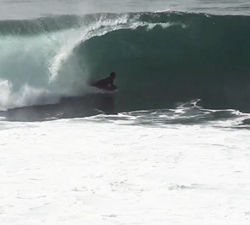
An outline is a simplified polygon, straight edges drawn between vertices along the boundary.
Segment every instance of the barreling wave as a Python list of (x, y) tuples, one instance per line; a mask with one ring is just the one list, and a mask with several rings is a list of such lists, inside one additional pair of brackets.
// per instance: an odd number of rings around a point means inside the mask
[(250, 42), (249, 38), (250, 34), (250, 16), (234, 16), (226, 15), (222, 16), (177, 12), (149, 12), (147, 13), (108, 14), (100, 14), (80, 16), (65, 16), (53, 18), (44, 18), (31, 21), (1, 21), (0, 26), (0, 88), (1, 92), (0, 101), (0, 108), (5, 109), (26, 105), (54, 103), (64, 96), (76, 96), (85, 94), (88, 90), (88, 82), (93, 79), (98, 79), (108, 75), (112, 70), (117, 73), (116, 83), (120, 89), (116, 96), (116, 105), (117, 111), (124, 111), (173, 107), (180, 102), (186, 102), (192, 99), (202, 99), (202, 103), (205, 107), (217, 109), (226, 108), (232, 108), (246, 111), (250, 111), (250, 66), (249, 62)]

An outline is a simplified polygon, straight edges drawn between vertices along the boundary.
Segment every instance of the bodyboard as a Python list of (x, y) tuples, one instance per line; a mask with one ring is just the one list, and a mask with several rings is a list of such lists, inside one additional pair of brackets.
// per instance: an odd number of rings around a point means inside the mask
[(110, 85), (106, 87), (103, 87), (101, 88), (94, 85), (91, 86), (94, 87), (96, 89), (97, 93), (105, 93), (112, 94), (118, 91), (118, 87), (115, 85), (110, 86), (112, 85)]

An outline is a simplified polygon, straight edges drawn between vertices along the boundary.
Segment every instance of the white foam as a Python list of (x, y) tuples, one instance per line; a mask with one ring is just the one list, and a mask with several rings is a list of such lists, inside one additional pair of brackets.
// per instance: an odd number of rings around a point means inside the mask
[(58, 96), (55, 96), (45, 89), (41, 88), (35, 88), (25, 84), (17, 91), (13, 93), (13, 88), (11, 83), (9, 81), (5, 80), (0, 80), (0, 110), (6, 110), (10, 108), (20, 107), (26, 105), (24, 106), (43, 104), (50, 104), (54, 103), (58, 101)]
[(233, 225), (237, 224), (248, 225), (250, 215), (249, 204), (250, 200), (249, 167), (249, 132), (245, 130), (229, 130), (213, 128), (209, 126), (186, 126), (172, 125), (162, 128), (150, 128), (143, 126), (129, 126), (98, 122), (92, 122), (81, 119), (74, 120), (63, 120), (38, 123), (1, 123), (0, 142), (1, 149), (0, 178), (0, 207), (1, 225), (51, 224), (79, 225), (84, 224), (92, 225), (101, 224), (140, 224), (149, 225), (153, 224), (162, 225), (168, 224), (175, 225), (191, 224), (198, 225), (222, 224)]

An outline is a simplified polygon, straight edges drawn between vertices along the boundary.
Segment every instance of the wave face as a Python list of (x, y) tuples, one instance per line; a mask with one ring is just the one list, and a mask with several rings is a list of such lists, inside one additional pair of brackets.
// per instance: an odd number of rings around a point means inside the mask
[(219, 109), (224, 108), (232, 108), (250, 112), (250, 75), (249, 53), (250, 49), (249, 30), (250, 16), (222, 16), (177, 12), (162, 12), (156, 13), (100, 14), (81, 16), (64, 16), (53, 18), (46, 18), (29, 21), (1, 21), (0, 26), (0, 88), (1, 92), (0, 101), (1, 110), (26, 105), (54, 103), (64, 96), (78, 96), (88, 92), (88, 84), (90, 80), (102, 78), (109, 75), (114, 70), (117, 74), (116, 84), (120, 88), (116, 95), (116, 111), (126, 111), (144, 109), (169, 108), (181, 102), (186, 102), (197, 98), (201, 99), (204, 107)]

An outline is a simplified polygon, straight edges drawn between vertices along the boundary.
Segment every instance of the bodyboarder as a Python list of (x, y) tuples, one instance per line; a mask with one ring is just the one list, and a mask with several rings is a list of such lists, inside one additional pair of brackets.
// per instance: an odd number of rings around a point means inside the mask
[(98, 88), (106, 90), (114, 90), (118, 88), (116, 87), (118, 86), (114, 85), (114, 80), (116, 76), (116, 73), (115, 72), (111, 72), (109, 77), (102, 79), (98, 81), (92, 83), (91, 85)]

